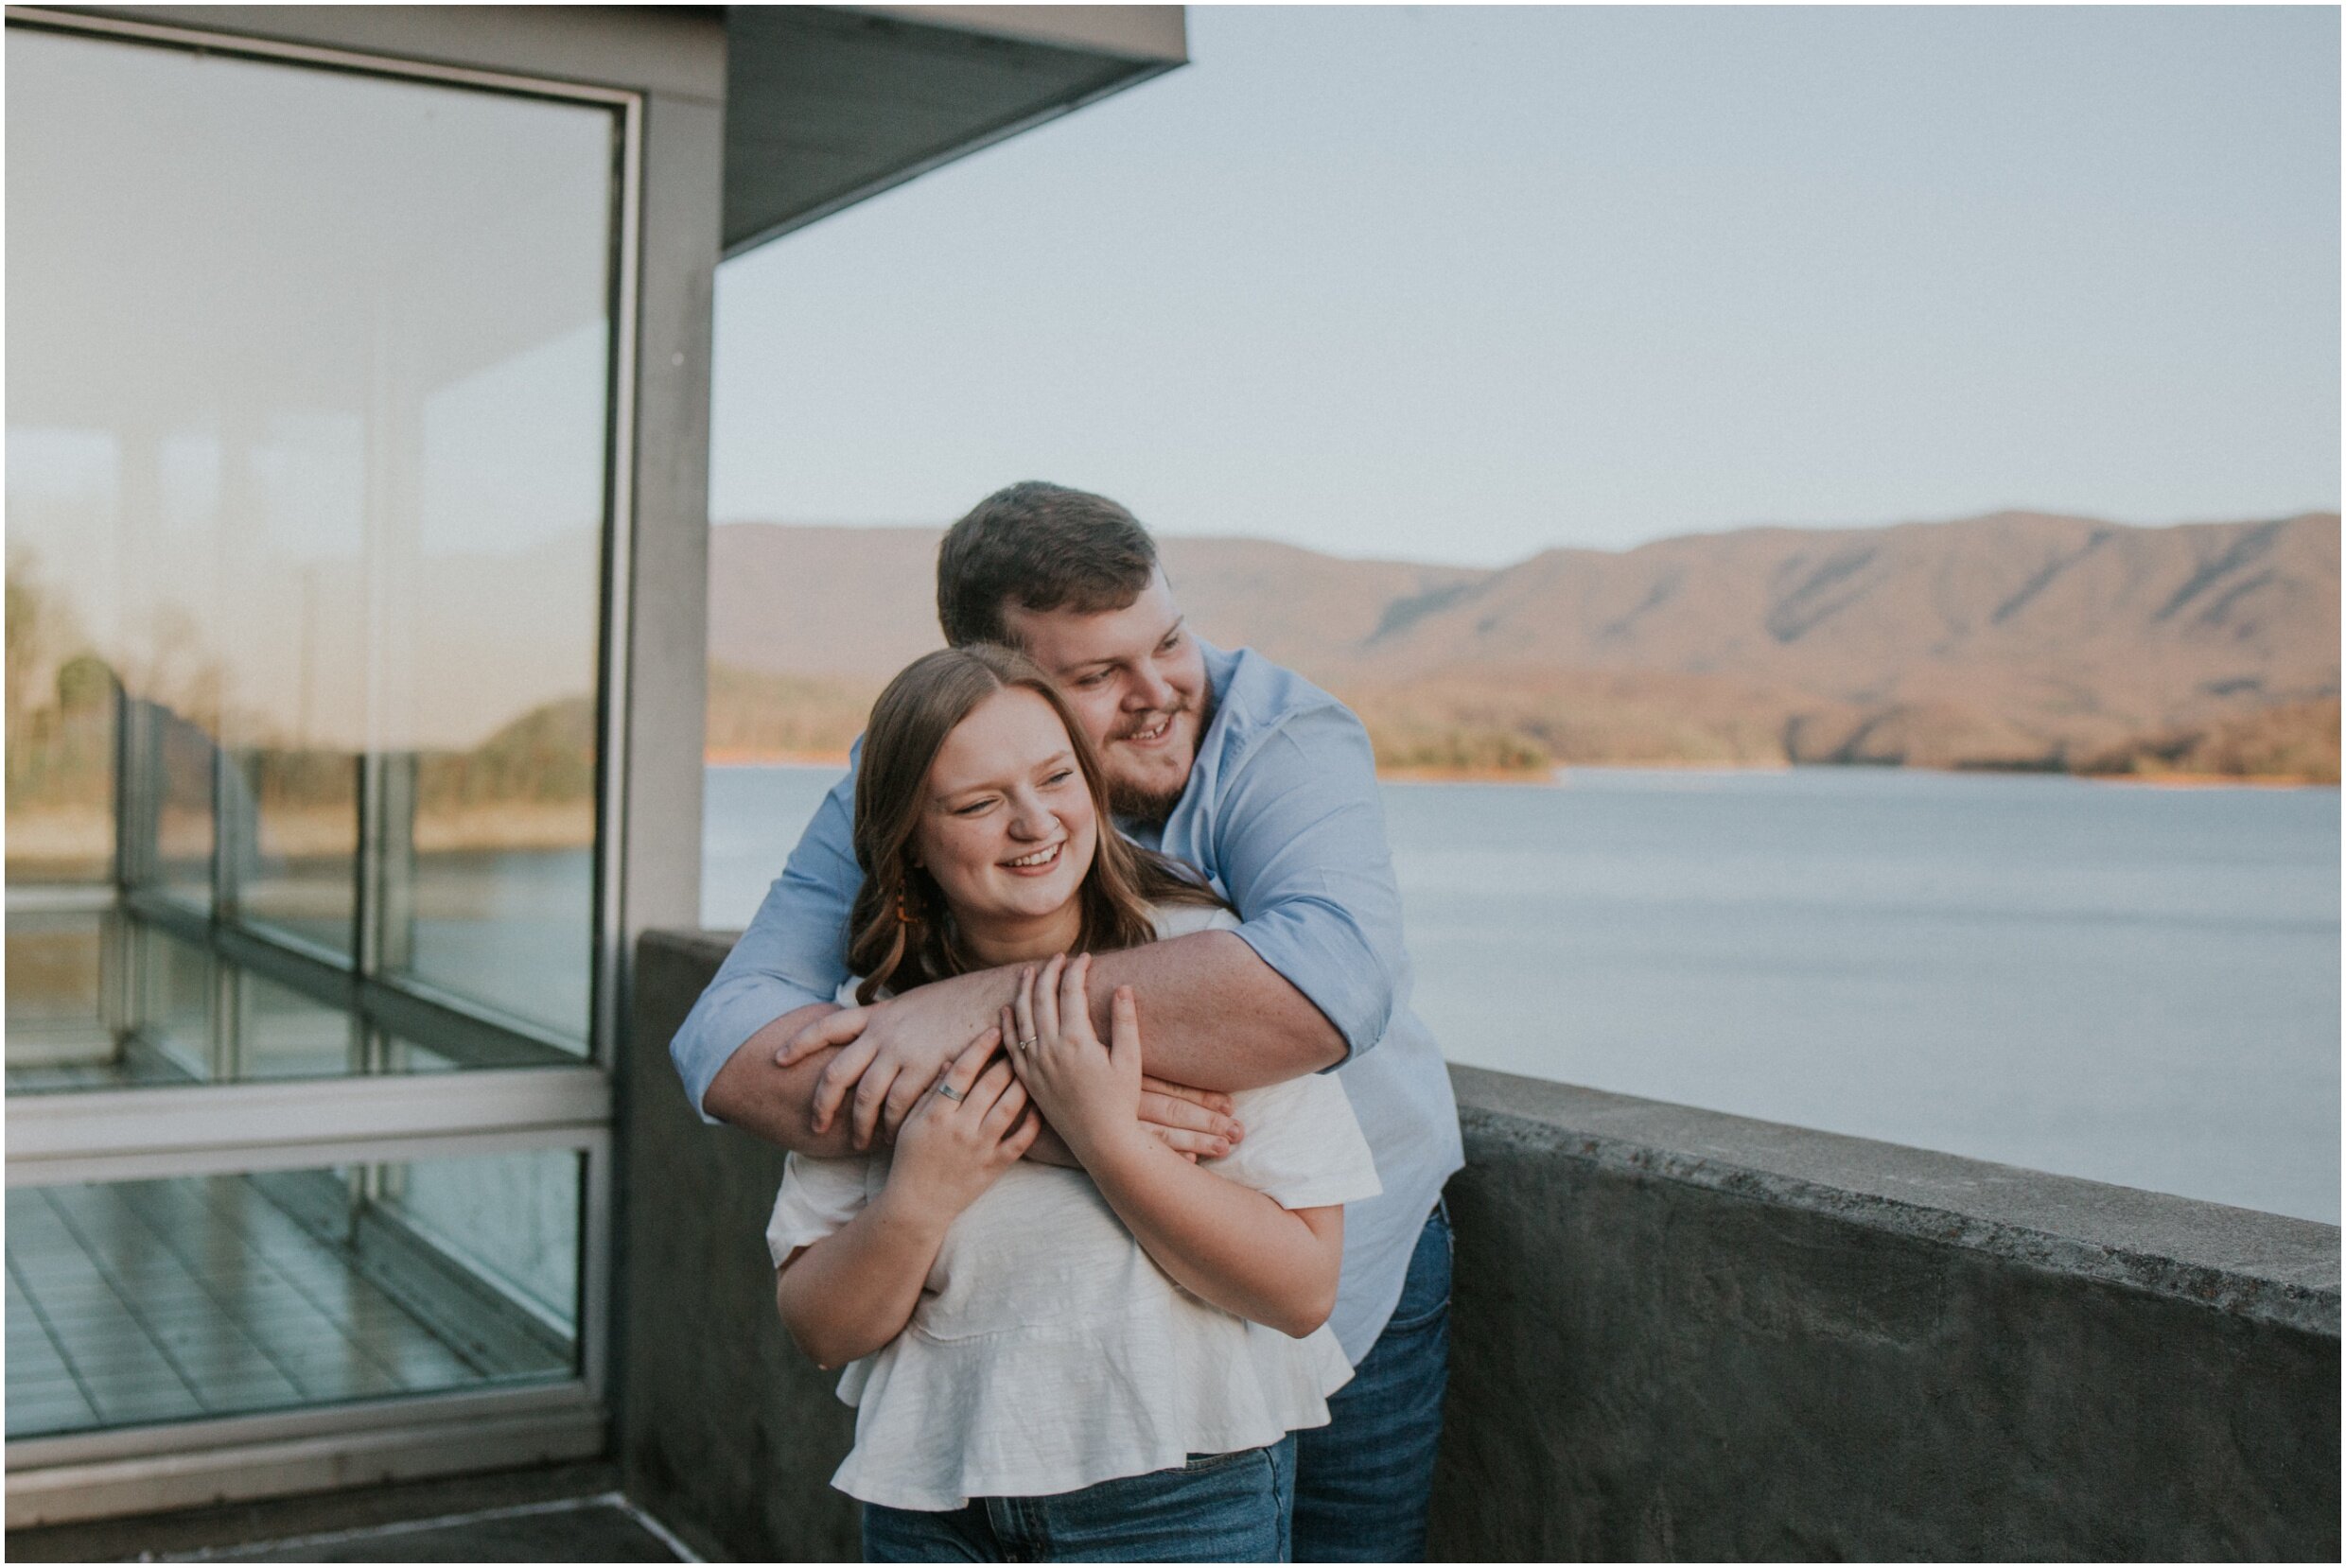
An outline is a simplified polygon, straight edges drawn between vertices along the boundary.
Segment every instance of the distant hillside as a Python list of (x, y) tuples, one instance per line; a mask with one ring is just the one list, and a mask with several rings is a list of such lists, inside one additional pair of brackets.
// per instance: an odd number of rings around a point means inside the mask
[[(1560, 761), (1834, 761), (2337, 776), (2340, 524), (2336, 513), (2266, 521), (2144, 529), (2077, 518), (2012, 512), (1966, 521), (1852, 530), (1757, 529), (1665, 540), (1626, 551), (1554, 550), (1497, 570), (1343, 560), (1257, 540), (1164, 539), (1166, 566), (1197, 626), (1212, 641), (1254, 646), (1344, 695), (1366, 718), (1389, 764), (1507, 769)], [(938, 642), (932, 601), (936, 531), (740, 525), (714, 531), (710, 648), (737, 707), (764, 674), (815, 683), (835, 723), (905, 661)], [(758, 723), (712, 704), (712, 740), (774, 730), (770, 691)]]

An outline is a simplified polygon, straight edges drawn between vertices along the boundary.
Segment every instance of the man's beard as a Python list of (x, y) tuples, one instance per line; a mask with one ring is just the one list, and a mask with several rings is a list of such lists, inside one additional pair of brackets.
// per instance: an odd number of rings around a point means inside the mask
[[(1164, 790), (1147, 790), (1130, 784), (1111, 773), (1108, 782), (1108, 799), (1112, 816), (1135, 828), (1153, 828), (1162, 826), (1180, 800), (1196, 767), (1196, 751), (1213, 719), (1213, 696), (1208, 690), (1196, 706), (1197, 725), (1189, 767), (1179, 781)], [(1175, 719), (1188, 708), (1174, 709)]]
[(1139, 828), (1154, 828), (1162, 826), (1185, 790), (1187, 781), (1185, 777), (1180, 786), (1169, 791), (1147, 791), (1119, 780), (1110, 782), (1109, 803), (1112, 815), (1119, 822)]

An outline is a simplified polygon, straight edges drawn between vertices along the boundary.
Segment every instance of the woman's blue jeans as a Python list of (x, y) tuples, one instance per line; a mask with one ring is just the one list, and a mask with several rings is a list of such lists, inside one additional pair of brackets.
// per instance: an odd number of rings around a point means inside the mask
[(863, 1517), (864, 1558), (871, 1562), (1268, 1562), (1287, 1560), (1287, 1524), (1293, 1474), (1292, 1435), (1270, 1447), (1194, 1457), (1183, 1467), (1111, 1480), (1055, 1496), (973, 1499), (961, 1509), (922, 1513), (867, 1504)]

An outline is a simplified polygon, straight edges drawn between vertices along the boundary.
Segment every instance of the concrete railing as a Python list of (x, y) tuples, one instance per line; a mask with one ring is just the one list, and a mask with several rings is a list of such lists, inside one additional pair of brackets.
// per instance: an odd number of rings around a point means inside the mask
[[(2337, 1228), (1457, 1067), (1468, 1165), (1447, 1189), (1458, 1236), (1449, 1393), (1431, 1550), (1438, 1559), (1895, 1558), (2337, 1559), (2339, 1542), (2339, 1233)], [(779, 1152), (691, 1115), (668, 1064), (665, 1043), (727, 950), (723, 936), (650, 935), (639, 949), (622, 1103), (622, 1313), (618, 1442), (631, 1496), (712, 1555), (784, 1559), (854, 1557), (853, 1507), (825, 1485), (851, 1440), (851, 1416), (779, 1331), (761, 1234), (782, 1162)]]

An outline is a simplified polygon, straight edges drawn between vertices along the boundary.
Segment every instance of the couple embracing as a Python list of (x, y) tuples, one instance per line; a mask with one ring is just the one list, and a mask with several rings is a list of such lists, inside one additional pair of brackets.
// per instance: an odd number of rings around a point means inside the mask
[(1367, 735), (1341, 704), (1252, 652), (1210, 649), (1185, 626), (1148, 535), (1122, 506), (1088, 493), (1027, 482), (992, 495), (948, 532), (938, 553), (938, 612), (949, 647), (908, 666), (878, 699), (849, 775), (825, 801), (753, 922), (674, 1039), (675, 1064), (702, 1111), (792, 1150), (768, 1232), (783, 1322), (858, 1409), (856, 1445), (833, 1483), (865, 1503), (865, 1554), (872, 1560), (1400, 1560), (1421, 1559), (1445, 1374), (1450, 1238), (1440, 1190), (1462, 1161), (1456, 1111), (1440, 1053), (1409, 1005), (1409, 970)]

